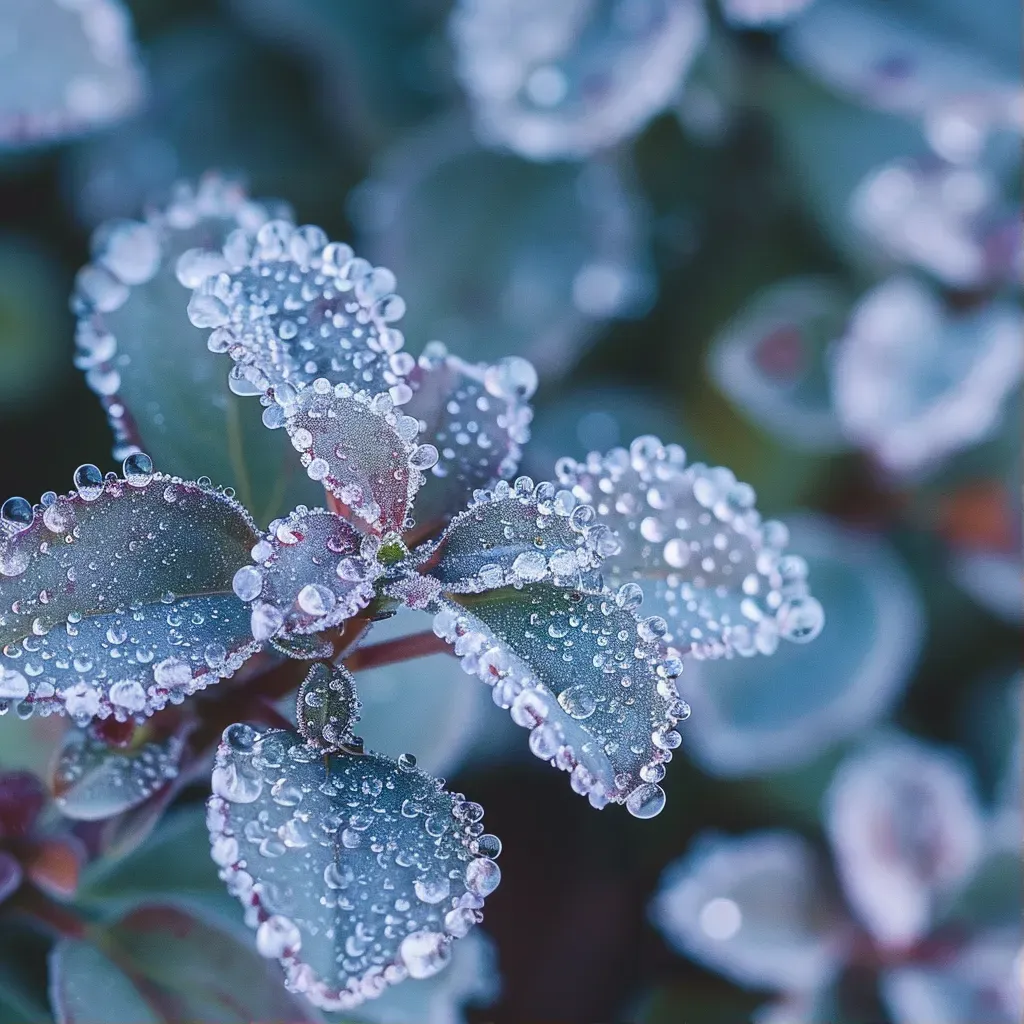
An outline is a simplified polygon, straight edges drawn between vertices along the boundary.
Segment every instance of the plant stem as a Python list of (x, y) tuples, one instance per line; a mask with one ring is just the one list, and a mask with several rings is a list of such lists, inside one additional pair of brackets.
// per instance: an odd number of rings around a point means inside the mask
[(89, 922), (80, 916), (71, 906), (57, 902), (34, 886), (25, 884), (11, 900), (8, 906), (12, 912), (19, 913), (31, 918), (42, 925), (49, 931), (63, 937), (82, 938), (86, 936), (89, 930)]
[(345, 667), (353, 672), (396, 663), (436, 653), (446, 653), (451, 651), (450, 645), (433, 633), (426, 631), (362, 647), (345, 659)]

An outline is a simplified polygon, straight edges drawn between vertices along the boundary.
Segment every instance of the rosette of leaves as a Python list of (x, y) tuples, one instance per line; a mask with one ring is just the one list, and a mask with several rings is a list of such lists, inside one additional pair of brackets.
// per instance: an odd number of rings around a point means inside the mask
[[(89, 369), (115, 423), (124, 464), (121, 476), (84, 464), (68, 494), (8, 500), (0, 510), (1, 699), (25, 717), (65, 712), (85, 731), (67, 743), (57, 767), (62, 798), (81, 819), (146, 814), (215, 753), (208, 816), (212, 855), (229, 892), (241, 901), (259, 953), (282, 964), (286, 986), (326, 1009), (348, 1010), (406, 977), (427, 978), (447, 964), (453, 942), (470, 932), (499, 879), (500, 840), (484, 831), (482, 808), (417, 768), (412, 754), (393, 759), (371, 752), (356, 734), (358, 669), (449, 648), (528, 732), (531, 752), (570, 774), (571, 786), (597, 807), (619, 802), (641, 819), (657, 814), (666, 802), (661, 783), (689, 711), (675, 684), (686, 659), (769, 654), (783, 641), (810, 641), (822, 627), (822, 610), (808, 590), (806, 562), (785, 552), (786, 528), (760, 519), (751, 489), (726, 470), (688, 463), (682, 449), (650, 437), (583, 461), (559, 460), (551, 483), (517, 475), (537, 374), (519, 357), (477, 366), (430, 344), (418, 359), (405, 352), (394, 276), (309, 226), (299, 227), (208, 183), (197, 193), (184, 189), (176, 214), (101, 232), (96, 265), (81, 272), (76, 299)], [(144, 345), (118, 361), (119, 339), (131, 337), (133, 308), (150, 317), (156, 302), (172, 319), (160, 319), (162, 381), (169, 389), (191, 379), (193, 401), (208, 394), (213, 356), (227, 355), (225, 391), (262, 410), (260, 452), (275, 444), (324, 496), (325, 509), (300, 504), (262, 529), (229, 488), (157, 472), (141, 446), (168, 422), (130, 411), (123, 399), (148, 363)], [(426, 614), (424, 633), (376, 645), (364, 642), (371, 625), (403, 606)], [(192, 451), (163, 439), (177, 471), (191, 474), (212, 433), (203, 433)], [(211, 217), (218, 222), (186, 249), (177, 233)], [(271, 703), (297, 690), (295, 722), (285, 721)], [(109, 315), (119, 311), (116, 345)]]

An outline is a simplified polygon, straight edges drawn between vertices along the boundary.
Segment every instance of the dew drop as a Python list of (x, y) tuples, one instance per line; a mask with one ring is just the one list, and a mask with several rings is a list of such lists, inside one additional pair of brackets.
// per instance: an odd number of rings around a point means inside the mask
[(643, 783), (630, 792), (626, 799), (626, 807), (630, 814), (638, 818), (645, 819), (654, 817), (662, 811), (666, 802), (666, 796), (661, 787), (653, 783)]
[(73, 476), (74, 486), (83, 500), (90, 501), (96, 500), (102, 494), (104, 486), (104, 478), (99, 468), (92, 464), (83, 464), (77, 468)]
[(123, 463), (123, 474), (127, 483), (135, 487), (144, 487), (149, 484), (153, 477), (154, 471), (152, 459), (144, 453), (136, 452), (128, 456)]

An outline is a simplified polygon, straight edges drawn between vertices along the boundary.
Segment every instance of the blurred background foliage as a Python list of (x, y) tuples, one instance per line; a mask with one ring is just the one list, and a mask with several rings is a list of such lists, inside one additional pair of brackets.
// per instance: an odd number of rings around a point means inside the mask
[[(1019, 845), (1019, 628), (1021, 618), (1019, 416), (1019, 8), (1009, 1), (891, 0), (875, 8), (835, 1), (709, 4), (677, 46), (670, 98), (624, 131), (554, 159), (530, 160), (523, 127), (473, 94), (472, 33), (450, 33), (447, 0), (129, 0), (148, 90), (128, 117), (65, 143), (0, 148), (0, 491), (36, 498), (89, 460), (113, 468), (107, 419), (72, 362), (74, 322), (65, 302), (95, 226), (109, 217), (135, 217), (176, 180), (224, 170), (397, 273), (410, 352), (436, 337), (473, 361), (525, 354), (542, 374), (525, 471), (548, 478), (555, 460), (655, 433), (753, 484), (763, 513), (788, 520), (829, 619), (819, 641), (764, 659), (691, 665), (680, 685), (695, 710), (667, 780), (668, 806), (653, 822), (593, 809), (553, 779), (478, 685), (445, 656), (365, 674), (365, 734), (392, 756), (416, 745), (421, 764), (486, 806), (488, 827), (505, 839), (502, 887), (488, 903), (484, 930), (440, 977), (396, 989), (358, 1019), (429, 1024), (492, 1020), (918, 1023), (1016, 1021), (1013, 959), (967, 954), (984, 941), (1019, 951), (1019, 878), (991, 865)], [(104, 849), (90, 865), (38, 873), (61, 899), (73, 897), (120, 941), (141, 926), (130, 909), (143, 899), (194, 909), (245, 942), (238, 909), (217, 883), (201, 819), (206, 776), (175, 787), (175, 806), (145, 842), (164, 805), (76, 832), (74, 860)], [(0, 1018), (49, 1021), (44, 939), (12, 923), (1, 928)], [(63, 722), (0, 720), (0, 765), (48, 778)], [(876, 887), (898, 905), (927, 889), (928, 919), (902, 947), (885, 944), (857, 892)], [(626, 78), (660, 75), (650, 56), (617, 50), (610, 30), (580, 37), (571, 56)], [(860, 749), (906, 751), (900, 732), (959, 755), (911, 762), (924, 796), (893, 780)], [(65, 948), (66, 978), (103, 975), (82, 949)], [(542, 19), (561, 7), (508, 1), (509, 17)], [(838, 782), (852, 763), (868, 781), (843, 803)], [(68, 828), (51, 804), (32, 828), (64, 837)], [(793, 872), (805, 855), (821, 861), (821, 890)], [(754, 858), (765, 830), (803, 838)], [(0, 111), (18, 80), (15, 56), (0, 72)], [(832, 965), (809, 982), (795, 967), (823, 954)], [(187, 1011), (215, 1021), (224, 1010), (197, 1002)], [(955, 859), (973, 829), (980, 849)], [(876, 842), (851, 843), (857, 821)], [(188, 410), (174, 429), (189, 442)], [(70, 1019), (91, 1021), (88, 999)]]

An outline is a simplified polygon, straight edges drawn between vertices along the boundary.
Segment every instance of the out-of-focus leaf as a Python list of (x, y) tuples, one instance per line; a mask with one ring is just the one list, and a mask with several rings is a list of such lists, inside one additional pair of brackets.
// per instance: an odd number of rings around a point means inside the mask
[(126, 478), (104, 477), (94, 465), (76, 470), (76, 490), (61, 498), (49, 492), (35, 508), (23, 499), (8, 499), (0, 513), (4, 533), (0, 542), (0, 601), (7, 609), (0, 618), (0, 640), (4, 644), (0, 698), (31, 708), (66, 712), (79, 722), (113, 714), (119, 721), (155, 711), (233, 673), (258, 648), (250, 633), (245, 607), (231, 591), (231, 578), (258, 536), (246, 510), (228, 496), (207, 486), (154, 474), (146, 456), (130, 456), (125, 465)]
[(938, 296), (913, 278), (893, 277), (861, 298), (835, 351), (832, 379), (834, 406), (843, 430), (849, 440), (870, 450), (887, 470), (907, 474), (933, 465), (938, 461), (995, 433), (1009, 395), (1019, 386), (1024, 368), (1024, 356), (1019, 341), (1024, 319), (1019, 309), (1007, 302), (994, 302), (976, 311), (957, 315), (947, 312)]
[(51, 940), (39, 930), (18, 917), (7, 917), (0, 932), (0, 1019), (7, 1024), (52, 1024), (53, 1018), (48, 1007), (46, 965), (46, 954)]
[(349, 672), (342, 667), (319, 662), (311, 667), (299, 689), (296, 700), (296, 720), (298, 729), (307, 742), (325, 751), (336, 750), (353, 742), (353, 729), (360, 716), (361, 705), (356, 693), (355, 681)]
[(477, 134), (484, 143), (510, 149), (532, 160), (580, 158), (613, 145), (638, 132), (648, 120), (669, 104), (704, 41), (706, 23), (702, 5), (696, 0), (655, 0), (638, 9), (627, 0), (588, 0), (570, 5), (545, 4), (530, 0), (467, 0), (456, 4), (449, 24), (457, 71), (474, 110)]
[(709, 366), (718, 386), (752, 419), (792, 447), (812, 451), (832, 451), (846, 446), (833, 412), (827, 359), (830, 346), (842, 335), (851, 302), (840, 284), (827, 278), (805, 277), (783, 281), (759, 293), (720, 333), (713, 343)]
[(235, 725), (227, 729), (217, 755), (208, 814), (213, 856), (230, 891), (244, 905), (247, 923), (256, 930), (256, 947), (263, 956), (281, 960), (289, 987), (325, 1009), (349, 1010), (405, 977), (426, 978), (442, 969), (450, 958), (452, 939), (464, 936), (480, 918), (479, 909), (498, 883), (501, 871), (485, 852), (497, 852), (482, 835), (482, 808), (442, 789), (442, 783), (415, 768), (415, 758), (401, 757), (397, 763), (376, 754), (334, 754), (326, 756), (288, 732)]
[(115, 456), (121, 458), (141, 445), (166, 472), (192, 477), (204, 474), (233, 487), (243, 503), (255, 511), (261, 523), (303, 501), (313, 501), (319, 492), (300, 472), (284, 437), (263, 428), (258, 409), (230, 392), (227, 381), (228, 363), (208, 350), (202, 332), (190, 324), (185, 311), (194, 287), (208, 275), (217, 273), (227, 265), (220, 252), (232, 231), (251, 238), (272, 215), (270, 207), (250, 200), (239, 184), (209, 173), (194, 186), (179, 181), (167, 203), (150, 211), (144, 221), (113, 220), (98, 228), (93, 237), (93, 262), (79, 273), (75, 298), (79, 311), (77, 363), (106, 409), (115, 437)]
[(0, 851), (0, 904), (14, 893), (20, 885), (23, 877), (20, 864), (16, 857), (6, 851)]
[(186, 1020), (202, 1024), (245, 1024), (255, 1019), (297, 1021), (308, 1019), (301, 1004), (287, 993), (275, 971), (240, 941), (183, 909), (169, 904), (150, 903), (137, 907), (118, 920), (101, 927), (96, 940), (64, 938), (57, 943), (50, 955), (51, 1001), (58, 1024), (159, 1024)]
[(0, 101), (0, 150), (67, 138), (122, 118), (136, 108), (143, 98), (144, 80), (135, 49), (129, 12), (119, 0), (80, 0), (74, 4), (52, 0), (6, 0), (0, 19), (4, 73)]
[(70, 899), (77, 891), (81, 866), (85, 858), (85, 853), (75, 836), (64, 838), (46, 838), (32, 844), (24, 859), (25, 870), (32, 883), (44, 892), (62, 900)]
[(838, 770), (825, 800), (825, 826), (832, 843), (836, 865), (849, 903), (881, 945), (898, 949), (908, 947), (926, 932), (938, 911), (969, 879), (981, 855), (982, 817), (969, 773), (959, 757), (919, 741), (899, 736), (880, 740), (848, 758)]
[(605, 320), (640, 314), (648, 307), (654, 286), (647, 250), (646, 213), (617, 170), (607, 163), (538, 165), (476, 148), (463, 125), (446, 120), (429, 125), (384, 154), (373, 166), (371, 176), (351, 199), (351, 214), (370, 253), (397, 273), (409, 308), (404, 323), (409, 338), (440, 339), (464, 358), (492, 362), (510, 354), (529, 358), (543, 377), (566, 371)]
[(47, 802), (47, 791), (39, 777), (28, 771), (5, 771), (0, 774), (0, 839), (15, 839), (30, 835), (38, 817)]
[(924, 636), (924, 618), (919, 597), (905, 568), (883, 542), (867, 534), (845, 528), (822, 517), (806, 516), (787, 520), (792, 546), (808, 563), (815, 590), (830, 618), (821, 636), (810, 646), (785, 645), (766, 661), (735, 659), (689, 664), (679, 686), (696, 714), (688, 750), (706, 771), (724, 775), (740, 775), (790, 767), (807, 762), (838, 741), (857, 732), (885, 714), (899, 696), (919, 656)]
[(704, 834), (687, 856), (667, 867), (649, 911), (654, 923), (678, 951), (744, 985), (790, 992), (812, 992), (822, 986), (840, 967), (845, 950), (847, 927), (829, 894), (815, 852), (796, 833), (764, 832), (736, 838)]
[(677, 445), (664, 446), (656, 437), (644, 436), (603, 456), (593, 452), (583, 463), (565, 457), (556, 464), (556, 480), (578, 500), (594, 504), (601, 522), (615, 530), (622, 544), (604, 560), (602, 571), (611, 586), (631, 588), (644, 613), (662, 616), (669, 626), (663, 639), (680, 653), (705, 658), (775, 652), (780, 640), (808, 643), (821, 631), (825, 616), (819, 603), (809, 593), (806, 562), (798, 555), (785, 555), (789, 532), (778, 522), (764, 522), (754, 507), (755, 492), (725, 468), (687, 463), (684, 451)]
[(776, 28), (801, 14), (814, 0), (720, 0), (721, 9), (726, 21), (736, 28), (746, 28), (763, 30)]

